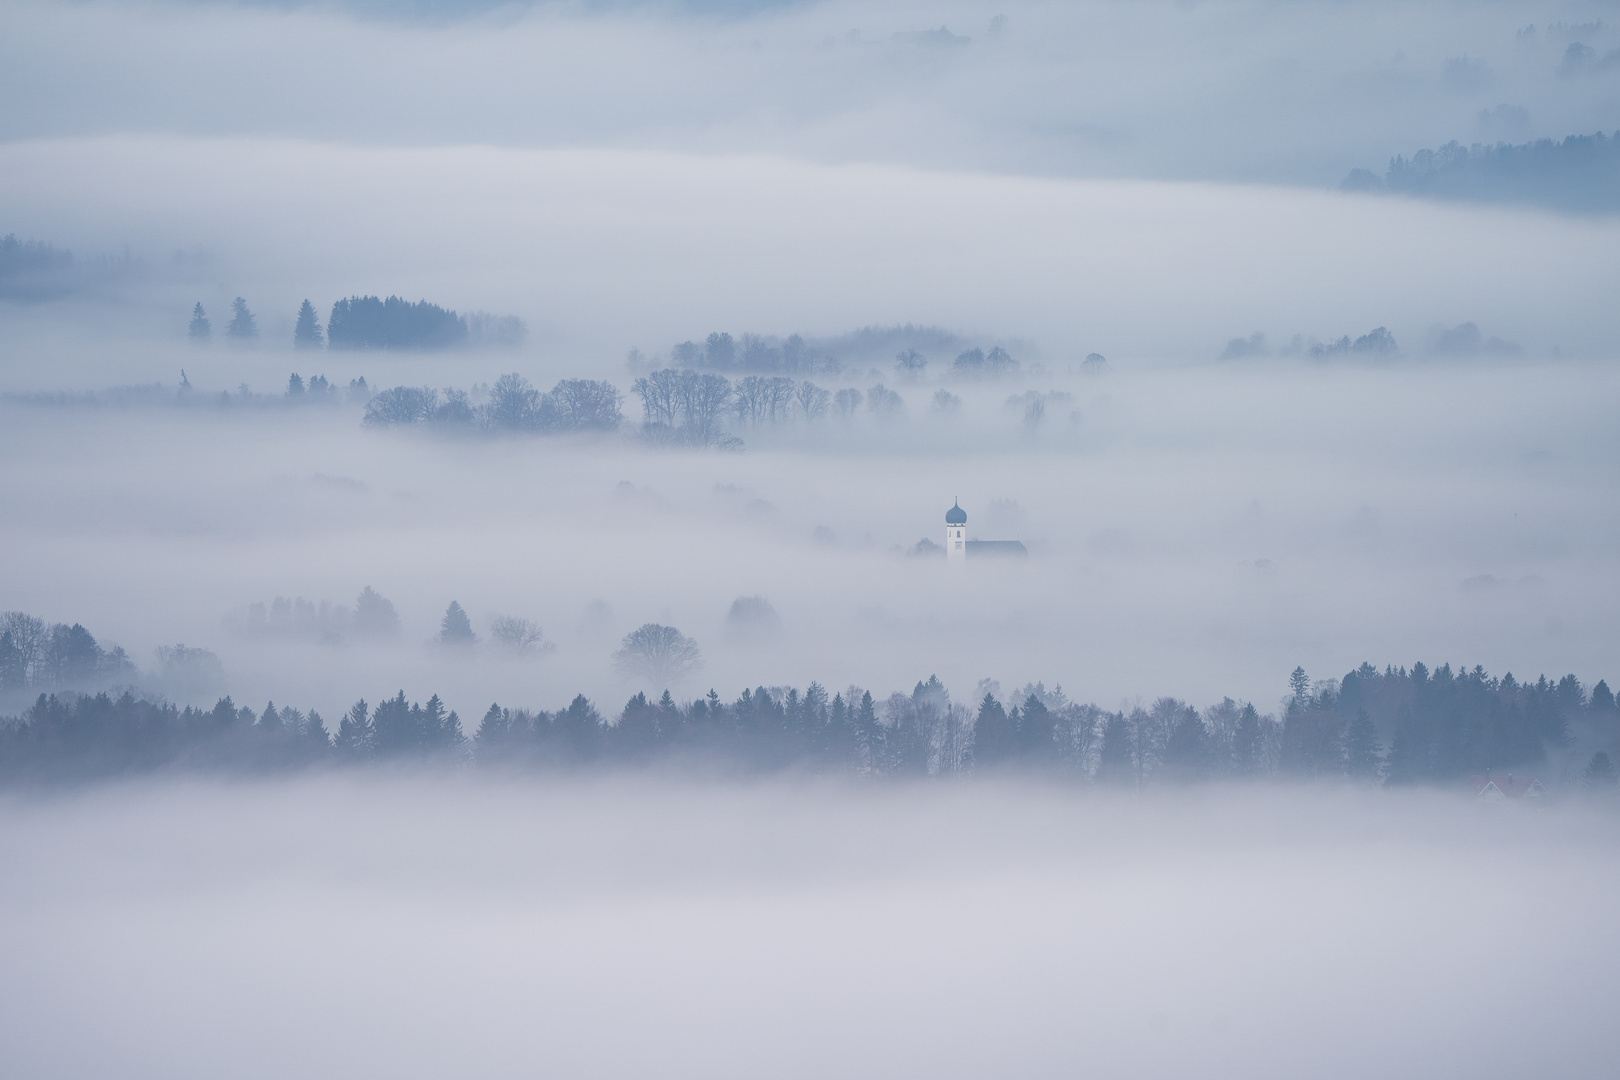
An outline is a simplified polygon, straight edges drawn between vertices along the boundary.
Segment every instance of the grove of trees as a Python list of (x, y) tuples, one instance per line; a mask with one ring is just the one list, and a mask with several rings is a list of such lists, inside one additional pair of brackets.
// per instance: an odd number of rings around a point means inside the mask
[[(223, 697), (211, 709), (183, 708), (133, 695), (42, 693), (22, 715), (0, 720), (0, 779), (15, 781), (87, 778), (181, 768), (250, 772), (395, 759), (496, 767), (603, 767), (656, 761), (709, 761), (749, 769), (828, 769), (876, 777), (935, 777), (1018, 769), (1125, 787), (1281, 778), (1453, 786), (1473, 774), (1536, 771), (1572, 744), (1611, 748), (1620, 732), (1620, 711), (1605, 681), (1584, 688), (1574, 676), (1533, 682), (1416, 664), (1410, 669), (1364, 665), (1340, 679), (1313, 685), (1297, 668), (1279, 717), (1229, 697), (1203, 710), (1169, 696), (1118, 711), (1072, 701), (1060, 689), (1033, 683), (1003, 697), (990, 685), (971, 704), (956, 703), (936, 677), (881, 699), (855, 685), (831, 693), (817, 682), (803, 688), (758, 686), (726, 703), (714, 690), (690, 703), (638, 691), (616, 714), (605, 715), (581, 694), (555, 713), (489, 705), (471, 736), (437, 695), (418, 705), (399, 692), (373, 708), (359, 700), (330, 731), (316, 712), (284, 707), (244, 708)], [(696, 648), (670, 628), (649, 624), (625, 640), (626, 669), (643, 677), (692, 671)], [(1581, 769), (1588, 784), (1609, 785), (1615, 772), (1606, 748)]]
[(337, 301), (332, 308), (326, 332), (329, 347), (333, 349), (388, 349), (437, 350), (466, 344), (468, 337), (468, 322), (455, 312), (423, 300), (414, 304), (392, 294), (386, 300), (375, 296), (357, 296)]
[[(1340, 186), (1345, 190), (1385, 192), (1439, 198), (1500, 202), (1530, 202), (1574, 211), (1602, 211), (1620, 208), (1620, 131), (1611, 136), (1599, 131), (1590, 135), (1571, 135), (1562, 140), (1540, 139), (1522, 144), (1464, 145), (1454, 141), (1435, 149), (1393, 158), (1382, 177), (1366, 169), (1354, 169)], [(1576, 43), (1565, 56), (1572, 71), (1591, 61), (1590, 47)]]
[(567, 379), (559, 381), (549, 392), (542, 393), (520, 374), (505, 374), (489, 387), (483, 403), (475, 404), (470, 394), (463, 390), (400, 386), (378, 392), (367, 402), (363, 422), (373, 427), (426, 426), (471, 431), (514, 432), (612, 431), (622, 423), (622, 396), (612, 384), (603, 380)]

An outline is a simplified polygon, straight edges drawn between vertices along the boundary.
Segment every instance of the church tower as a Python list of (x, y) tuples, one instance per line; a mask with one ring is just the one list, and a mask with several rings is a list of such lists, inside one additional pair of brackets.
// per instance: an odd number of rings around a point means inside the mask
[(959, 502), (946, 512), (946, 551), (948, 565), (953, 568), (965, 566), (966, 550), (965, 527), (967, 515), (960, 507)]

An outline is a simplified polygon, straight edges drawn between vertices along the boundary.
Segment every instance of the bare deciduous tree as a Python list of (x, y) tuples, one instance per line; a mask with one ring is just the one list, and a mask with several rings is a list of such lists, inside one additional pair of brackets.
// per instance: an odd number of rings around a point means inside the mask
[(799, 383), (794, 393), (794, 400), (807, 421), (812, 421), (826, 413), (830, 399), (828, 391), (808, 381)]
[(538, 623), (526, 618), (499, 615), (493, 617), (490, 622), (491, 637), (500, 646), (511, 651), (521, 653), (543, 653), (553, 651), (554, 646), (544, 641), (542, 629)]
[(701, 653), (697, 643), (674, 628), (649, 622), (626, 636), (619, 650), (614, 655), (615, 666), (622, 672), (647, 679), (656, 686), (665, 686), (695, 672), (701, 665)]

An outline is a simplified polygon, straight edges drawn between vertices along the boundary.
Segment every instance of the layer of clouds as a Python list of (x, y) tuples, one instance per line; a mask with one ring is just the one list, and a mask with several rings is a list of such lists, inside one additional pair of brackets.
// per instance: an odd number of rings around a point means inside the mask
[[(739, 152), (1053, 174), (1335, 183), (1353, 166), (1380, 168), (1394, 154), (1489, 134), (1478, 117), (1502, 106), (1525, 118), (1516, 133), (1555, 136), (1615, 127), (1619, 70), (1560, 77), (1568, 35), (1553, 23), (1601, 23), (1602, 6), (1579, 2), (1277, 3), (832, 3), (742, 6), (626, 5), (270, 5), (138, 3), (24, 3), (0, 11), (0, 139), (139, 133), (303, 138), (346, 143), (608, 146)], [(1600, 55), (1620, 42), (1601, 25), (1588, 36)], [(960, 43), (916, 35), (944, 26)]]
[(1254, 791), (1211, 797), (1112, 798), (1031, 787), (678, 786), (629, 776), (593, 784), (430, 786), (395, 780), (137, 788), (0, 805), (0, 855), (9, 871), (0, 902), (0, 1023), (11, 1071), (32, 1077), (133, 1076), (744, 1076), (1041, 1075), (1323, 1077), (1553, 1072), (1598, 1076), (1619, 1049), (1605, 991), (1619, 938), (1609, 899), (1620, 885), (1609, 810), (1569, 808), (1524, 816), (1447, 797)]
[[(614, 710), (638, 687), (613, 675), (607, 660), (619, 637), (647, 620), (676, 625), (705, 647), (706, 670), (672, 689), (684, 697), (757, 685), (855, 682), (883, 694), (937, 672), (961, 699), (985, 676), (1012, 687), (1037, 678), (1107, 706), (1169, 692), (1205, 705), (1228, 693), (1272, 707), (1295, 663), (1324, 678), (1362, 663), (1483, 663), (1490, 671), (1615, 679), (1619, 509), (1611, 498), (1617, 377), (1607, 364), (1519, 360), (1477, 366), (1401, 364), (1336, 368), (1291, 361), (1140, 369), (1121, 363), (1103, 380), (1052, 373), (987, 387), (949, 382), (965, 403), (955, 419), (930, 416), (926, 402), (939, 383), (897, 384), (908, 404), (904, 420), (744, 432), (745, 454), (659, 452), (620, 437), (460, 440), (361, 429), (357, 408), (280, 411), (3, 407), (5, 606), (85, 625), (149, 665), (153, 647), (180, 641), (219, 652), (238, 700), (318, 707), (325, 716), (402, 687), (418, 700), (437, 691), (472, 724), (489, 703), (556, 709), (581, 690)], [(368, 584), (395, 601), (406, 628), (390, 647), (238, 640), (221, 623), (228, 613), (280, 596), (348, 603)], [(536, 618), (559, 651), (527, 662), (429, 647), (450, 599), (467, 607), (481, 636), (494, 613)], [(953, 583), (942, 562), (897, 554), (924, 536), (939, 541), (953, 495), (968, 509), (970, 536), (1025, 540), (1028, 562), (977, 568)], [(728, 641), (723, 620), (736, 596), (766, 596), (785, 622), (773, 642)], [(472, 356), (454, 365), (410, 360), (399, 381), (487, 382), (513, 359)], [(201, 397), (235, 386), (238, 354), (177, 351)], [(1004, 400), (1024, 388), (1071, 394), (1032, 436)], [(328, 376), (391, 382), (392, 357), (327, 354)], [(559, 373), (520, 361), (541, 386)], [(826, 385), (869, 385), (865, 372)]]
[[(126, 296), (112, 323), (116, 337), (181, 336), (195, 299), (219, 316), (232, 296), (244, 295), (284, 342), (299, 301), (310, 296), (324, 314), (333, 300), (354, 292), (404, 293), (461, 308), (512, 312), (528, 318), (539, 346), (567, 354), (572, 365), (617, 362), (632, 345), (659, 355), (673, 342), (719, 329), (832, 334), (870, 323), (917, 322), (1032, 341), (1049, 356), (1212, 357), (1234, 333), (1357, 335), (1381, 324), (1413, 347), (1434, 327), (1475, 321), (1531, 350), (1609, 354), (1620, 328), (1606, 298), (1620, 282), (1620, 223), (1263, 187), (1040, 179), (866, 165), (827, 166), (774, 157), (718, 157), (633, 151), (371, 148), (256, 140), (195, 140), (123, 136), (0, 145), (7, 183), (0, 207), (19, 232), (89, 252), (129, 248), (148, 262), (155, 284)], [(72, 365), (13, 353), (3, 375), (8, 385), (67, 378)], [(98, 321), (12, 306), (0, 334), (45, 321), (52, 337)], [(143, 367), (128, 359), (121, 380), (132, 382)]]

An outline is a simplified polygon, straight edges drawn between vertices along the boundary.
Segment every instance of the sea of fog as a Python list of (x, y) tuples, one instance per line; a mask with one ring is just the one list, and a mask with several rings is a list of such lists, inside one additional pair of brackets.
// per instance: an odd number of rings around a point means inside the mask
[(650, 775), (506, 783), (355, 775), (233, 786), (178, 781), (0, 801), (0, 1024), (9, 1075), (36, 1077), (694, 1077), (1047, 1077), (1607, 1075), (1619, 1049), (1609, 990), (1620, 935), (1610, 902), (1620, 884), (1613, 804), (1528, 809), (1433, 794), (1272, 787), (1131, 795), (1028, 784), (690, 784)]
[[(1271, 709), (1296, 664), (1316, 678), (1340, 676), (1362, 662), (1483, 665), (1492, 673), (1614, 679), (1620, 653), (1616, 413), (1620, 378), (1609, 364), (1568, 360), (1116, 364), (1106, 376), (1046, 372), (988, 384), (870, 371), (823, 379), (830, 388), (887, 380), (907, 399), (904, 415), (742, 428), (742, 452), (657, 450), (632, 435), (461, 438), (363, 427), (359, 405), (262, 407), (210, 405), (241, 363), (269, 390), (291, 365), (321, 364), (334, 380), (486, 382), (510, 364), (546, 386), (565, 369), (502, 353), (429, 361), (356, 354), (198, 354), (177, 349), (170, 361), (190, 365), (192, 405), (175, 405), (172, 383), (147, 404), (20, 398), (0, 402), (0, 541), (7, 558), (3, 607), (83, 625), (151, 671), (159, 645), (213, 649), (227, 680), (170, 695), (206, 706), (222, 691), (259, 708), (266, 698), (336, 717), (357, 698), (438, 693), (471, 724), (490, 704), (555, 709), (582, 691), (611, 712), (643, 685), (614, 673), (609, 660), (623, 635), (647, 621), (676, 626), (701, 645), (705, 668), (670, 688), (680, 699), (756, 686), (860, 684), (880, 697), (936, 673), (964, 704), (990, 679), (1009, 691), (1036, 679), (1109, 708), (1170, 693), (1204, 706), (1228, 694)], [(282, 598), (349, 606), (367, 585), (394, 602), (404, 629), (392, 642), (251, 636), (240, 632), (250, 606)], [(556, 651), (514, 658), (494, 648), (444, 649), (433, 641), (450, 601), (462, 604), (486, 645), (495, 615), (535, 619)], [(1028, 560), (974, 563), (954, 578), (941, 557), (910, 554), (922, 538), (943, 542), (943, 513), (959, 497), (975, 538), (1023, 540)], [(774, 634), (727, 623), (733, 601), (762, 595), (782, 618)], [(1051, 404), (1033, 431), (1007, 399), (1033, 390)], [(959, 413), (935, 414), (930, 396), (947, 387), (963, 399)]]
[(874, 163), (821, 164), (787, 156), (593, 147), (359, 145), (265, 137), (199, 138), (160, 133), (46, 138), (0, 143), (0, 230), (67, 248), (89, 263), (107, 256), (117, 271), (97, 295), (0, 309), (6, 385), (56, 389), (177, 375), (178, 361), (146, 356), (144, 343), (179, 341), (199, 300), (223, 328), (233, 297), (247, 299), (269, 343), (289, 343), (298, 305), (309, 298), (324, 319), (335, 299), (392, 292), (458, 309), (519, 315), (530, 323), (532, 350), (572, 369), (617, 367), (630, 347), (663, 358), (674, 343), (713, 331), (830, 336), (868, 325), (927, 324), (1019, 344), (1021, 358), (1061, 366), (1095, 351), (1115, 359), (1213, 358), (1230, 338), (1265, 332), (1277, 346), (1297, 335), (1329, 341), (1386, 326), (1409, 355), (1427, 354), (1443, 331), (1469, 321), (1534, 355), (1613, 357), (1620, 324), (1607, 298), (1620, 284), (1620, 219), (1351, 195), (1316, 187), (1040, 177)]

